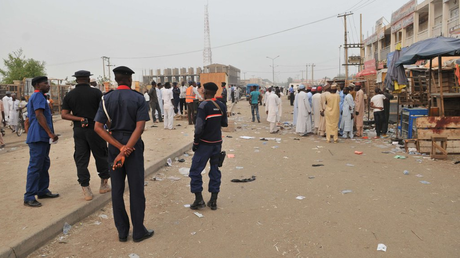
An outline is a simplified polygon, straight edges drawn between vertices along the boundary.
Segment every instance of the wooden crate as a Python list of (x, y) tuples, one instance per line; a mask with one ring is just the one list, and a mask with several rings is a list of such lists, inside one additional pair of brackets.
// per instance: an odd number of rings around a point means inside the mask
[(432, 137), (447, 137), (447, 150), (448, 154), (460, 154), (460, 117), (456, 116), (454, 117), (420, 117), (416, 119), (417, 148), (420, 153), (430, 153), (432, 145)]

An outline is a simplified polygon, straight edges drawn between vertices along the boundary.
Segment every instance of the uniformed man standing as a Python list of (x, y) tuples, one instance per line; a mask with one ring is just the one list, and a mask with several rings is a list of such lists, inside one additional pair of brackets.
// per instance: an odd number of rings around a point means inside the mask
[(195, 153), (193, 157), (189, 175), (191, 179), (191, 192), (195, 194), (195, 202), (189, 207), (195, 210), (206, 206), (202, 196), (203, 187), (202, 186), (203, 182), (201, 173), (206, 166), (206, 164), (210, 159), (210, 169), (209, 176), (210, 178), (208, 191), (211, 192), (211, 198), (207, 204), (212, 210), (217, 210), (217, 205), (216, 203), (218, 194), (220, 191), (221, 177), (221, 173), (218, 167), (222, 144), (222, 136), (221, 127), (228, 127), (228, 122), (226, 114), (227, 110), (224, 104), (214, 98), (218, 88), (216, 84), (211, 82), (204, 84), (204, 92), (205, 100), (199, 105), (197, 115), (194, 138), (193, 150)]
[(73, 121), (74, 141), (75, 145), (74, 158), (76, 164), (78, 181), (82, 188), (85, 200), (92, 200), (93, 196), (89, 183), (90, 181), (90, 175), (88, 167), (91, 151), (95, 160), (96, 166), (101, 182), (99, 191), (100, 195), (111, 191), (108, 181), (110, 177), (107, 159), (107, 144), (94, 130), (94, 118), (96, 115), (102, 95), (100, 90), (90, 86), (90, 76), (92, 75), (89, 71), (81, 70), (72, 75), (76, 78), (77, 84), (74, 89), (69, 92), (65, 97), (63, 101), (61, 115), (62, 119)]
[(36, 194), (39, 199), (46, 198), (54, 198), (59, 197), (59, 194), (53, 194), (48, 190), (49, 184), (49, 175), (48, 171), (50, 166), (50, 157), (49, 159), (50, 144), (57, 141), (58, 137), (54, 132), (52, 118), (50, 109), (46, 99), (45, 95), (50, 89), (48, 82), (48, 78), (44, 76), (34, 77), (31, 84), (34, 86), (34, 92), (30, 97), (27, 107), (30, 124), (26, 142), (29, 146), (30, 159), (27, 174), (26, 192), (24, 195), (24, 205), (31, 207), (39, 207), (43, 205), (34, 198)]
[(159, 122), (163, 122), (163, 118), (162, 118), (160, 106), (158, 99), (156, 86), (157, 86), (155, 81), (152, 81), (151, 83), (152, 87), (149, 91), (150, 101), (150, 106), (152, 109), (152, 119), (154, 123), (156, 123), (156, 119), (155, 112), (156, 110), (158, 112)]
[[(132, 78), (133, 71), (130, 68), (123, 66), (113, 69), (118, 86), (117, 90), (111, 91), (104, 95), (95, 118), (95, 131), (105, 140), (109, 143), (108, 154), (108, 161), (113, 163), (111, 172), (112, 192), (112, 201), (115, 225), (117, 229), (120, 242), (126, 242), (128, 237), (130, 227), (129, 218), (126, 211), (123, 197), (125, 186), (125, 179), (127, 175), (130, 195), (130, 211), (133, 230), (133, 242), (139, 242), (153, 236), (154, 230), (147, 230), (144, 225), (145, 200), (144, 189), (144, 144), (141, 138), (145, 124), (149, 119), (148, 108), (142, 94), (136, 91), (131, 90)], [(104, 130), (104, 124), (107, 124), (111, 134)]]
[(222, 88), (221, 98), (218, 99), (221, 100), (224, 105), (227, 106), (227, 95), (226, 82), (222, 82), (221, 84)]

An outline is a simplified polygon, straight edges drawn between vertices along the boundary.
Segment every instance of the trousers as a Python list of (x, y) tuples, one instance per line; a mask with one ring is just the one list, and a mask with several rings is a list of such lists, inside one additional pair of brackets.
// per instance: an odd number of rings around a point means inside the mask
[(152, 114), (152, 118), (153, 122), (156, 122), (155, 110), (156, 111), (158, 112), (158, 117), (159, 115), (158, 120), (161, 122), (163, 122), (162, 115), (160, 114), (162, 114), (159, 103), (157, 102), (151, 102)]
[[(144, 181), (144, 143), (140, 138), (139, 141), (134, 145), (135, 151), (132, 152), (130, 156), (126, 158), (125, 162), (122, 168), (110, 171), (112, 190), (112, 202), (115, 225), (118, 231), (119, 237), (127, 237), (129, 232), (130, 227), (129, 218), (125, 208), (124, 197), (125, 183), (126, 177), (128, 179), (131, 221), (133, 226), (133, 238), (138, 239), (144, 236), (147, 231), (144, 225), (145, 208)], [(124, 145), (127, 143), (132, 133), (114, 132), (112, 134), (114, 138)], [(115, 147), (109, 144), (108, 153), (108, 160), (111, 164), (119, 153), (119, 150)]]
[(384, 122), (385, 116), (384, 111), (376, 111), (374, 112), (375, 128), (377, 136), (380, 136), (382, 131), (382, 126)]
[(187, 113), (189, 126), (190, 125), (195, 123), (195, 117), (194, 113), (195, 113), (194, 107), (194, 103), (193, 102), (189, 102), (188, 104), (187, 102), (187, 110), (188, 112)]
[(167, 129), (173, 129), (174, 111), (174, 107), (172, 106), (166, 106), (165, 104), (164, 109), (164, 128)]
[(28, 169), (27, 173), (26, 192), (24, 195), (24, 201), (30, 201), (35, 200), (35, 195), (43, 195), (50, 192), (48, 189), (49, 185), (49, 177), (50, 157), (49, 159), (50, 144), (47, 142), (34, 142), (28, 144), (30, 157)]
[(84, 187), (89, 186), (90, 178), (90, 173), (88, 169), (88, 165), (90, 160), (90, 156), (92, 152), (95, 161), (98, 174), (101, 179), (106, 179), (110, 178), (109, 172), (109, 168), (107, 160), (107, 153), (108, 151), (106, 142), (95, 132), (93, 126), (89, 125), (91, 126), (83, 128), (79, 125), (74, 125), (74, 141), (75, 145), (74, 158), (77, 169), (78, 182)]
[(261, 122), (260, 121), (260, 117), (259, 112), (258, 103), (254, 104), (251, 104), (252, 121), (253, 123), (255, 120), (255, 114), (257, 118), (257, 121)]
[(208, 191), (212, 193), (216, 193), (220, 192), (221, 178), (221, 172), (218, 167), (219, 156), (221, 151), (221, 144), (213, 145), (205, 144), (201, 143), (195, 153), (192, 159), (192, 164), (190, 169), (189, 176), (192, 179), (190, 184), (192, 193), (198, 193), (203, 191), (203, 184), (201, 172), (204, 170), (209, 159), (210, 166)]

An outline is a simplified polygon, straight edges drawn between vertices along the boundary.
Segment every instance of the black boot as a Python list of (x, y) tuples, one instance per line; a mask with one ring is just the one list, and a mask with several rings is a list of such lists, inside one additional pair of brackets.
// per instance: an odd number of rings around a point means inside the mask
[(217, 208), (217, 202), (216, 204), (218, 193), (212, 193), (211, 198), (207, 204), (211, 209), (212, 210), (216, 210)]
[(195, 200), (193, 204), (189, 207), (193, 210), (195, 210), (206, 207), (206, 205), (203, 199), (202, 194), (200, 191), (199, 193), (195, 193)]

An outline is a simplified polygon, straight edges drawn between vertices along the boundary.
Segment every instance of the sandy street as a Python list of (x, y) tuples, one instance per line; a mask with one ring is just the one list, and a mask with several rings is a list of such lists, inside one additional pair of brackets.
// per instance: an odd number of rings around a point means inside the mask
[[(262, 123), (251, 123), (249, 104), (241, 100), (233, 111), (237, 114), (232, 117), (238, 128), (236, 132), (224, 133), (224, 150), (229, 154), (234, 154), (234, 158), (227, 158), (222, 169), (222, 185), (216, 212), (206, 207), (199, 211), (204, 217), (200, 218), (183, 205), (192, 203), (194, 198), (189, 189), (189, 178), (179, 173), (181, 167), (189, 168), (192, 154), (178, 157), (186, 159), (184, 163), (174, 162), (172, 167), (163, 168), (153, 176), (161, 180), (153, 181), (147, 177), (145, 192), (147, 199), (145, 225), (155, 231), (153, 238), (135, 244), (130, 236), (127, 243), (119, 243), (110, 204), (72, 227), (68, 235), (60, 235), (33, 253), (28, 257), (129, 257), (131, 253), (143, 257), (366, 257), (458, 257), (460, 253), (460, 224), (458, 217), (460, 213), (459, 166), (449, 161), (434, 161), (425, 156), (402, 153), (386, 139), (370, 140), (365, 139), (341, 140), (338, 144), (326, 143), (325, 139), (316, 136), (302, 137), (295, 135), (293, 130), (286, 128), (276, 135), (269, 134), (264, 107), (260, 107)], [(175, 141), (173, 135), (192, 141), (191, 127), (186, 138), (180, 130), (172, 131), (161, 131), (161, 135), (170, 134), (167, 139)], [(292, 109), (284, 96), (282, 121), (292, 121)], [(169, 141), (163, 140), (152, 143), (146, 142), (146, 148), (166, 149)], [(232, 179), (248, 178), (256, 175), (256, 181), (233, 184)], [(59, 208), (48, 202), (45, 208), (51, 212)], [(386, 252), (376, 250), (379, 243), (387, 246)], [(395, 155), (404, 155), (406, 159), (395, 159)], [(205, 191), (204, 195), (206, 202), (211, 195)], [(259, 137), (280, 139), (263, 141)], [(204, 174), (205, 190), (209, 178)], [(245, 140), (239, 136), (249, 136), (255, 138)], [(355, 155), (354, 151), (362, 151), (363, 155)], [(408, 176), (402, 173), (408, 169)]]

